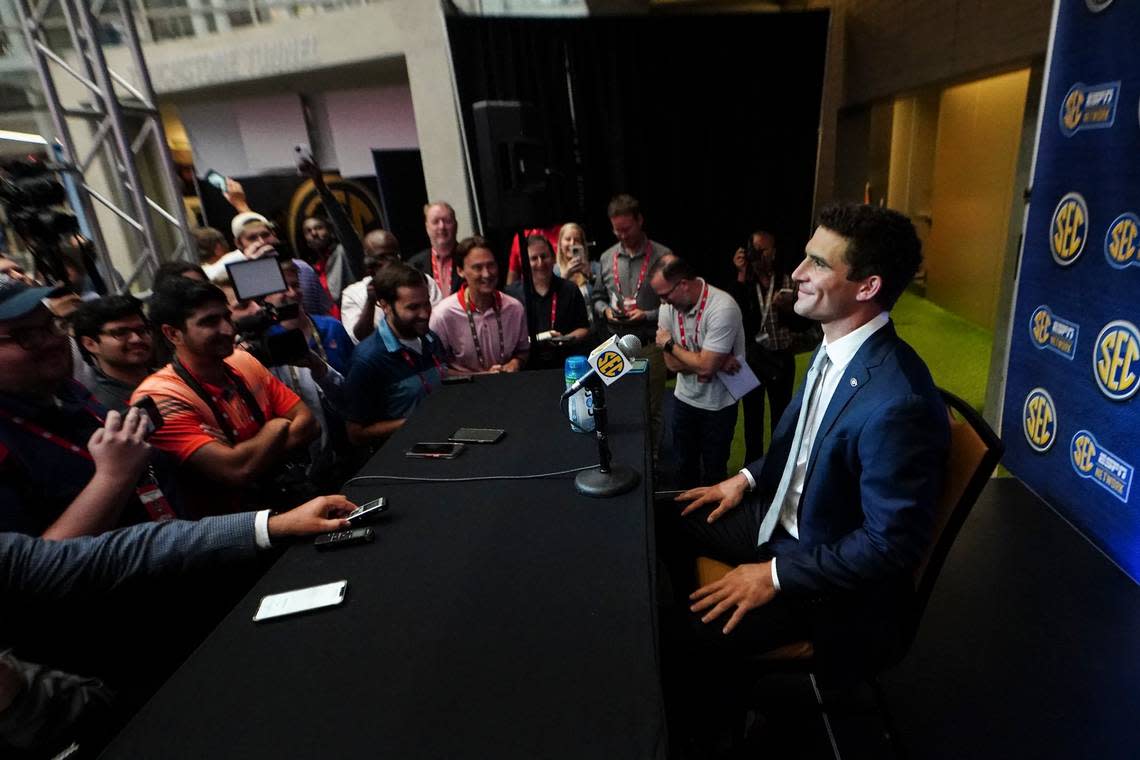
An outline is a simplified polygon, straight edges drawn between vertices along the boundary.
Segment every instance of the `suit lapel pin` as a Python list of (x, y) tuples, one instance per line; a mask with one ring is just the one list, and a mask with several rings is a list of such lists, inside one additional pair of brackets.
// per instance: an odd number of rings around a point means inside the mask
[(858, 383), (857, 379), (855, 377), (851, 377), (849, 381), (851, 387), (857, 387)]

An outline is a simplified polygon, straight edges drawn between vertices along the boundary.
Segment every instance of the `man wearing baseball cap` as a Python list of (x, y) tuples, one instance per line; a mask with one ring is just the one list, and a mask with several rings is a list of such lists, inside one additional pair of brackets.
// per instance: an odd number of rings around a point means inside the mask
[(150, 429), (146, 414), (135, 407), (124, 414), (103, 409), (86, 390), (72, 379), (72, 357), (64, 325), (43, 306), (43, 299), (58, 293), (55, 287), (35, 287), (3, 277), (0, 281), (0, 531), (13, 531), (55, 539), (96, 534), (125, 523), (174, 517), (166, 486), (167, 462), (154, 457), (145, 439)]

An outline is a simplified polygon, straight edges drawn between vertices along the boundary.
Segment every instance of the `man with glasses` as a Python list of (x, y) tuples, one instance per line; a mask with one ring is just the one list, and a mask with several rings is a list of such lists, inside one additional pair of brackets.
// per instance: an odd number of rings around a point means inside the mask
[(737, 414), (736, 400), (718, 376), (721, 371), (733, 373), (739, 369), (738, 357), (743, 357), (745, 349), (741, 311), (729, 294), (706, 283), (685, 260), (671, 255), (652, 273), (650, 286), (662, 303), (658, 313), (656, 344), (661, 348), (667, 368), (678, 373), (673, 408), (673, 446), (678, 462), (677, 485), (682, 488), (713, 484), (725, 479)]
[(74, 336), (87, 356), (91, 359), (96, 374), (93, 395), (104, 407), (126, 413), (134, 389), (151, 373), (154, 355), (152, 331), (143, 314), (141, 301), (129, 295), (113, 295), (85, 302), (76, 310), (71, 319)]
[(173, 517), (163, 466), (145, 441), (149, 428), (145, 413), (133, 408), (125, 414), (105, 410), (82, 386), (72, 380), (72, 357), (64, 324), (43, 306), (43, 299), (57, 293), (52, 287), (35, 287), (5, 279), (0, 281), (0, 530), (58, 539), (97, 534), (122, 524)]

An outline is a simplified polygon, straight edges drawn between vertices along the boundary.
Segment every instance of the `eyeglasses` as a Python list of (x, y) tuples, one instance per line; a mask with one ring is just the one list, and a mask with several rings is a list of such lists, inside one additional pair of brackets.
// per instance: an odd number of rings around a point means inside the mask
[(53, 317), (44, 324), (24, 327), (14, 329), (8, 334), (0, 334), (0, 341), (7, 341), (14, 342), (22, 349), (26, 351), (34, 351), (41, 348), (54, 338), (68, 335), (68, 324), (66, 320), (57, 317)]
[(127, 340), (131, 335), (135, 335), (144, 340), (148, 339), (152, 337), (151, 327), (145, 324), (138, 327), (126, 326), (113, 329), (100, 331), (100, 334), (121, 342)]
[(664, 293), (658, 294), (658, 299), (665, 300), (669, 299), (672, 294), (681, 283), (685, 281), (685, 278), (681, 278), (675, 282), (669, 290)]

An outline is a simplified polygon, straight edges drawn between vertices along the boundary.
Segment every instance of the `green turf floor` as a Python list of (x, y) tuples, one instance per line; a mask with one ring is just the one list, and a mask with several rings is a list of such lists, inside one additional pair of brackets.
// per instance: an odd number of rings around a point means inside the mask
[[(980, 412), (984, 403), (992, 342), (992, 333), (955, 315), (920, 296), (906, 291), (891, 312), (899, 335), (911, 345), (927, 363), (935, 381), (939, 386), (961, 397)], [(729, 472), (736, 472), (744, 463), (744, 433), (743, 416), (739, 415), (729, 463)], [(797, 387), (803, 380), (811, 354), (806, 352), (797, 357)], [(766, 450), (770, 426), (766, 416)]]

